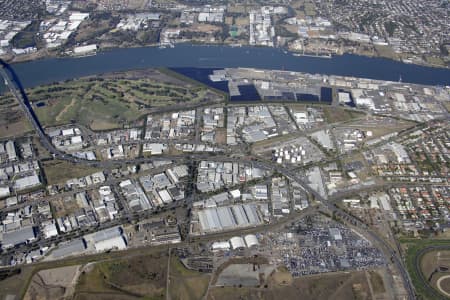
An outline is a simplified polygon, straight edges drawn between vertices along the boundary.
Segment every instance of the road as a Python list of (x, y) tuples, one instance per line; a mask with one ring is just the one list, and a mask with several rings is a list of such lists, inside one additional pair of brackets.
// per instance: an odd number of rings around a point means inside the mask
[[(56, 149), (44, 131), (38, 119), (33, 110), (25, 92), (17, 76), (12, 68), (1, 60), (1, 65), (0, 72), (12, 93), (23, 109), (28, 119), (37, 133), (44, 148), (56, 158), (74, 163), (85, 164), (99, 167), (110, 168), (117, 164), (136, 164), (158, 160), (171, 160), (186, 159), (186, 155), (146, 159), (145, 158), (120, 161), (121, 162), (107, 161), (90, 161), (74, 157)], [(296, 181), (300, 184), (329, 210), (345, 219), (355, 226), (360, 232), (370, 240), (375, 242), (382, 247), (387, 256), (391, 255), (394, 262), (401, 275), (407, 291), (409, 299), (415, 299), (414, 290), (410, 279), (399, 253), (396, 252), (385, 240), (381, 238), (364, 224), (355, 218), (322, 197), (318, 192), (311, 188), (303, 178), (299, 177), (297, 172), (283, 168), (271, 162), (265, 162), (256, 160), (251, 162), (254, 166), (279, 172), (292, 180)], [(187, 159), (205, 160), (210, 159), (219, 160), (223, 159), (229, 161), (237, 162), (240, 159), (234, 159), (229, 156), (213, 156), (210, 154), (191, 154)], [(119, 221), (132, 217), (127, 212)], [(248, 158), (242, 161), (249, 164)]]

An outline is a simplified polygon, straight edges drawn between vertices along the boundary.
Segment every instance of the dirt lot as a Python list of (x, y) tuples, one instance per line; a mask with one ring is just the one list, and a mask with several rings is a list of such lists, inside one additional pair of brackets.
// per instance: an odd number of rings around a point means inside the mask
[(382, 276), (376, 271), (369, 271), (368, 274), (369, 278), (374, 294), (381, 294), (386, 292), (385, 286), (384, 285)]
[(45, 299), (63, 299), (71, 296), (73, 292), (73, 289), (79, 274), (80, 266), (76, 265), (77, 266), (71, 266), (53, 269), (43, 270), (34, 275), (31, 281), (30, 285), (24, 298), (24, 300)]
[(224, 128), (220, 128), (216, 130), (216, 134), (215, 141), (216, 143), (221, 145), (226, 144), (226, 129)]
[(272, 273), (268, 280), (268, 284), (271, 286), (286, 285), (292, 285), (293, 281), (293, 278), (290, 272), (284, 267), (279, 267), (276, 271)]
[(299, 299), (327, 299), (340, 300), (363, 299), (370, 299), (368, 284), (363, 272), (355, 272), (351, 273), (337, 273), (317, 275), (294, 279), (291, 285), (278, 285), (273, 280), (273, 284), (260, 288), (236, 288), (230, 287), (222, 288), (220, 287), (211, 289), (209, 295), (208, 299), (212, 299), (216, 300), (223, 299)]
[(195, 25), (190, 26), (188, 30), (193, 31), (203, 32), (208, 33), (212, 33), (220, 30), (221, 28), (217, 26), (208, 24), (195, 24)]

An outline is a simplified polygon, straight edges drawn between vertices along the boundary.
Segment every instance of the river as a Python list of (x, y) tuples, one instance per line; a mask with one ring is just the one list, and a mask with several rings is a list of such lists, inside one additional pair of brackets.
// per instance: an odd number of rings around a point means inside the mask
[(286, 70), (310, 73), (351, 76), (374, 79), (398, 81), (401, 75), (403, 82), (431, 85), (450, 85), (450, 69), (428, 67), (404, 63), (381, 58), (372, 58), (354, 55), (333, 56), (332, 59), (301, 56), (295, 56), (279, 49), (264, 47), (237, 47), (181, 44), (173, 48), (161, 49), (157, 47), (125, 48), (118, 48), (98, 53), (96, 56), (80, 57), (51, 58), (14, 64), (13, 67), (25, 88), (85, 76), (117, 71), (155, 67), (185, 67), (206, 68), (247, 67)]

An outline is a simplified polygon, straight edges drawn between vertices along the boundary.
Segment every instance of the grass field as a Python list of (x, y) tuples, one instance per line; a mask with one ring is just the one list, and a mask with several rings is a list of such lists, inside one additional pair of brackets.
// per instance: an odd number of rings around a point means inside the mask
[(66, 161), (54, 160), (41, 162), (48, 184), (52, 184), (63, 183), (69, 179), (83, 177), (102, 170), (78, 164), (72, 164)]
[(210, 279), (210, 275), (190, 270), (185, 268), (179, 260), (178, 258), (172, 256), (170, 264), (170, 286), (169, 284), (170, 298), (172, 299), (187, 300), (191, 300), (202, 299), (206, 292)]
[(201, 103), (219, 102), (224, 100), (222, 96), (202, 86), (196, 85), (191, 82), (187, 83), (175, 78), (171, 78), (167, 75), (155, 70), (151, 70), (146, 73), (144, 71), (138, 72), (108, 74), (101, 77), (88, 77), (75, 80), (37, 87), (27, 91), (30, 100), (34, 105), (34, 109), (43, 126), (52, 126), (65, 124), (76, 121), (95, 130), (103, 130), (115, 128), (119, 128), (136, 120), (147, 113), (163, 109), (179, 107), (181, 109), (188, 105), (195, 105)]
[(35, 103), (42, 103), (46, 105), (39, 107), (34, 105), (34, 109), (40, 121), (43, 126), (52, 126), (66, 124), (74, 120), (95, 130), (108, 129), (122, 127), (122, 125), (136, 120), (147, 111), (139, 108), (138, 104), (120, 97), (118, 90), (117, 93), (110, 91), (108, 85), (102, 85), (81, 79), (76, 81), (39, 87), (28, 92), (30, 99)]
[(26, 118), (24, 113), (21, 108), (18, 102), (14, 99), (10, 93), (0, 96), (0, 138), (3, 138), (19, 136), (31, 131), (32, 129), (31, 125)]
[(324, 106), (323, 109), (324, 115), (328, 123), (333, 123), (344, 122), (359, 118), (364, 116), (364, 114), (359, 112), (349, 110), (341, 108), (332, 107)]
[(81, 273), (78, 283), (75, 288), (75, 294), (74, 299), (153, 299), (165, 299), (166, 278), (167, 256), (164, 254), (151, 254), (120, 260), (101, 262), (94, 264), (91, 269)]

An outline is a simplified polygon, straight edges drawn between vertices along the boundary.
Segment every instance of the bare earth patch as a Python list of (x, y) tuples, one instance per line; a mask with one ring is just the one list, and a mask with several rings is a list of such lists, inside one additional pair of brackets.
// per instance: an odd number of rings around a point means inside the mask
[(71, 266), (53, 269), (43, 270), (35, 274), (32, 279), (24, 298), (25, 300), (40, 299), (66, 299), (71, 297), (74, 291), (74, 287), (76, 283), (78, 276), (80, 273), (80, 265), (74, 265), (76, 266)]

